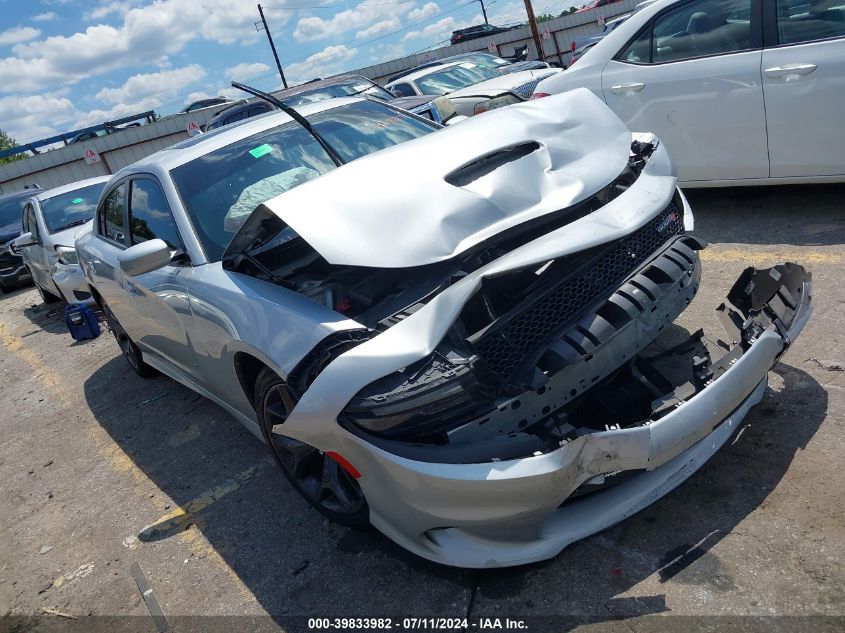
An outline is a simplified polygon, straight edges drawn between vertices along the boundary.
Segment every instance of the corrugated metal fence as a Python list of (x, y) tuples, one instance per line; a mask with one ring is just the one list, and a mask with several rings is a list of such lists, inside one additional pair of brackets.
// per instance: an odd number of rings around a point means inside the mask
[[(45, 188), (52, 188), (87, 178), (114, 173), (123, 167), (188, 137), (187, 128), (190, 121), (203, 126), (220, 108), (211, 107), (169, 117), (148, 125), (124, 129), (107, 136), (73, 144), (36, 155), (30, 158), (0, 166), (0, 186), (5, 194), (22, 190), (25, 185), (36, 184)], [(85, 160), (85, 152), (90, 149), (96, 150), (100, 160), (91, 164)]]
[[(436, 49), (425, 53), (412, 55), (392, 61), (358, 69), (351, 72), (363, 75), (379, 83), (385, 83), (389, 77), (399, 72), (413, 68), (424, 62), (462, 53), (488, 50), (488, 44), (492, 43), (497, 55), (508, 57), (514, 54), (514, 49), (528, 45), (528, 60), (539, 59), (529, 26), (526, 26), (491, 36)], [(557, 62), (567, 66), (572, 41), (597, 34), (603, 29), (598, 22), (600, 16), (607, 20), (631, 11), (641, 0), (620, 0), (603, 7), (580, 13), (576, 13), (542, 22), (538, 26), (541, 33), (548, 30), (549, 39), (542, 39), (544, 56), (549, 63)]]

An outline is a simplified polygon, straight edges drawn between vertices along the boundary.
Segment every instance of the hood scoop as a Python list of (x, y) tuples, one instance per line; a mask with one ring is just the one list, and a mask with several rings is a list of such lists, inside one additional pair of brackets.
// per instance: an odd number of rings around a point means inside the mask
[(601, 100), (584, 88), (491, 111), (455, 125), (359, 158), (264, 202), (226, 251), (237, 252), (257, 238), (264, 242), (270, 237), (262, 234), (262, 221), (272, 213), (331, 264), (385, 268), (402, 268), (426, 265), (446, 260), (514, 226), (575, 205), (609, 184), (627, 167), (632, 133)]

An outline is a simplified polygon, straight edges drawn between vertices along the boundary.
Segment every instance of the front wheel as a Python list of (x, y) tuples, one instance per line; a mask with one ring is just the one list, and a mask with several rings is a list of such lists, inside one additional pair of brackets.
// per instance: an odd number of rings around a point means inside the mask
[(58, 296), (53, 293), (44, 289), (38, 282), (35, 282), (35, 286), (38, 291), (43, 303), (48, 304), (52, 304), (63, 300)]
[(100, 305), (105, 316), (110, 329), (115, 337), (123, 355), (135, 373), (144, 378), (149, 378), (158, 375), (158, 371), (144, 361), (141, 351), (136, 344), (132, 341), (106, 303), (101, 300)]
[(352, 526), (369, 525), (369, 511), (364, 495), (356, 479), (345, 470), (339, 463), (317, 448), (273, 431), (273, 428), (283, 424), (295, 405), (295, 399), (285, 382), (270, 369), (264, 368), (259, 375), (254, 388), (254, 403), (266, 441), (283, 473), (300, 495), (325, 516), (339, 523)]

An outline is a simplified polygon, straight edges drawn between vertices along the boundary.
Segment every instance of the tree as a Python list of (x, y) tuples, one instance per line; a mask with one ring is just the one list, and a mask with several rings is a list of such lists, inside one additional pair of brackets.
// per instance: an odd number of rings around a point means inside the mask
[[(18, 143), (4, 132), (0, 129), (0, 151), (2, 151), (17, 147)], [(2, 158), (0, 158), (0, 164), (4, 164), (9, 163), (26, 158), (26, 154), (22, 153)]]

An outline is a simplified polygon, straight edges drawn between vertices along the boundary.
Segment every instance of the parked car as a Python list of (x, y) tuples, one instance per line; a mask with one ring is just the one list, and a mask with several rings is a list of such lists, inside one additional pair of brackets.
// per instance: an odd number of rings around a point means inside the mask
[(631, 129), (652, 129), (666, 144), (677, 164), (679, 180), (687, 187), (845, 181), (845, 126), (841, 125), (845, 96), (841, 79), (845, 74), (845, 4), (820, 0), (799, 3), (782, 0), (762, 3), (761, 12), (753, 0), (657, 0), (636, 13), (585, 54), (574, 67), (537, 85), (535, 98), (584, 86), (600, 96)]
[(510, 27), (499, 27), (487, 24), (481, 24), (453, 31), (450, 40), (452, 45), (467, 41), (485, 37), (508, 31)]
[(315, 81), (272, 93), (276, 97), (291, 106), (298, 106), (331, 98), (363, 95), (387, 101), (392, 100), (394, 95), (369, 79), (359, 75), (342, 75), (333, 78)]
[(231, 100), (224, 97), (213, 97), (199, 100), (193, 102), (180, 111), (180, 113), (187, 113), (206, 108), (219, 105), (225, 105), (231, 103)]
[(44, 303), (52, 303), (63, 299), (68, 303), (87, 303), (92, 300), (88, 285), (79, 267), (74, 244), (77, 238), (91, 230), (92, 221), (100, 194), (109, 180), (108, 175), (80, 181), (38, 193), (26, 201), (22, 215), (22, 233), (13, 243), (14, 249), (20, 252)]
[(543, 79), (562, 71), (559, 69), (549, 68), (519, 72), (502, 75), (490, 67), (465, 61), (423, 69), (408, 75), (395, 82), (386, 84), (386, 88), (398, 96), (431, 95), (448, 95), (458, 114), (469, 116), (508, 105), (512, 105), (530, 97), (536, 84)]
[(685, 337), (673, 323), (699, 289), (701, 242), (686, 233), (694, 222), (664, 145), (651, 134), (632, 134), (598, 98), (584, 90), (499, 110), (446, 129), (374, 100), (336, 99), (302, 106), (296, 121), (280, 111), (185, 141), (115, 173), (100, 201), (94, 231), (76, 241), (82, 268), (133, 370), (145, 376), (157, 369), (218, 403), (267, 443), (290, 484), (321, 513), (344, 524), (372, 524), (400, 545), (430, 560), (466, 567), (508, 566), (552, 557), (569, 543), (629, 517), (685, 480), (733, 435), (746, 412), (763, 397), (768, 370), (805, 325), (811, 310), (810, 275), (795, 263), (742, 273), (721, 309), (728, 343), (709, 346), (701, 331)]
[(591, 1), (579, 8), (575, 13), (579, 13), (591, 10), (597, 8), (609, 5), (618, 0), (591, 0)]
[(490, 67), (503, 74), (527, 70), (550, 68), (549, 63), (537, 61), (526, 61), (513, 63), (500, 57), (488, 53), (476, 52), (450, 56), (437, 60), (430, 61), (413, 68), (405, 70), (390, 77), (386, 83), (392, 83), (403, 77), (423, 69), (435, 66), (440, 66), (455, 62), (465, 61)]
[(206, 132), (226, 125), (269, 112), (275, 109), (275, 106), (263, 100), (242, 100), (227, 108), (222, 110), (209, 120), (205, 127)]
[(8, 292), (30, 281), (31, 277), (19, 253), (15, 253), (11, 249), (12, 241), (21, 234), (21, 215), (24, 204), (30, 197), (43, 190), (39, 187), (31, 187), (19, 192), (11, 193), (0, 196), (0, 292)]

